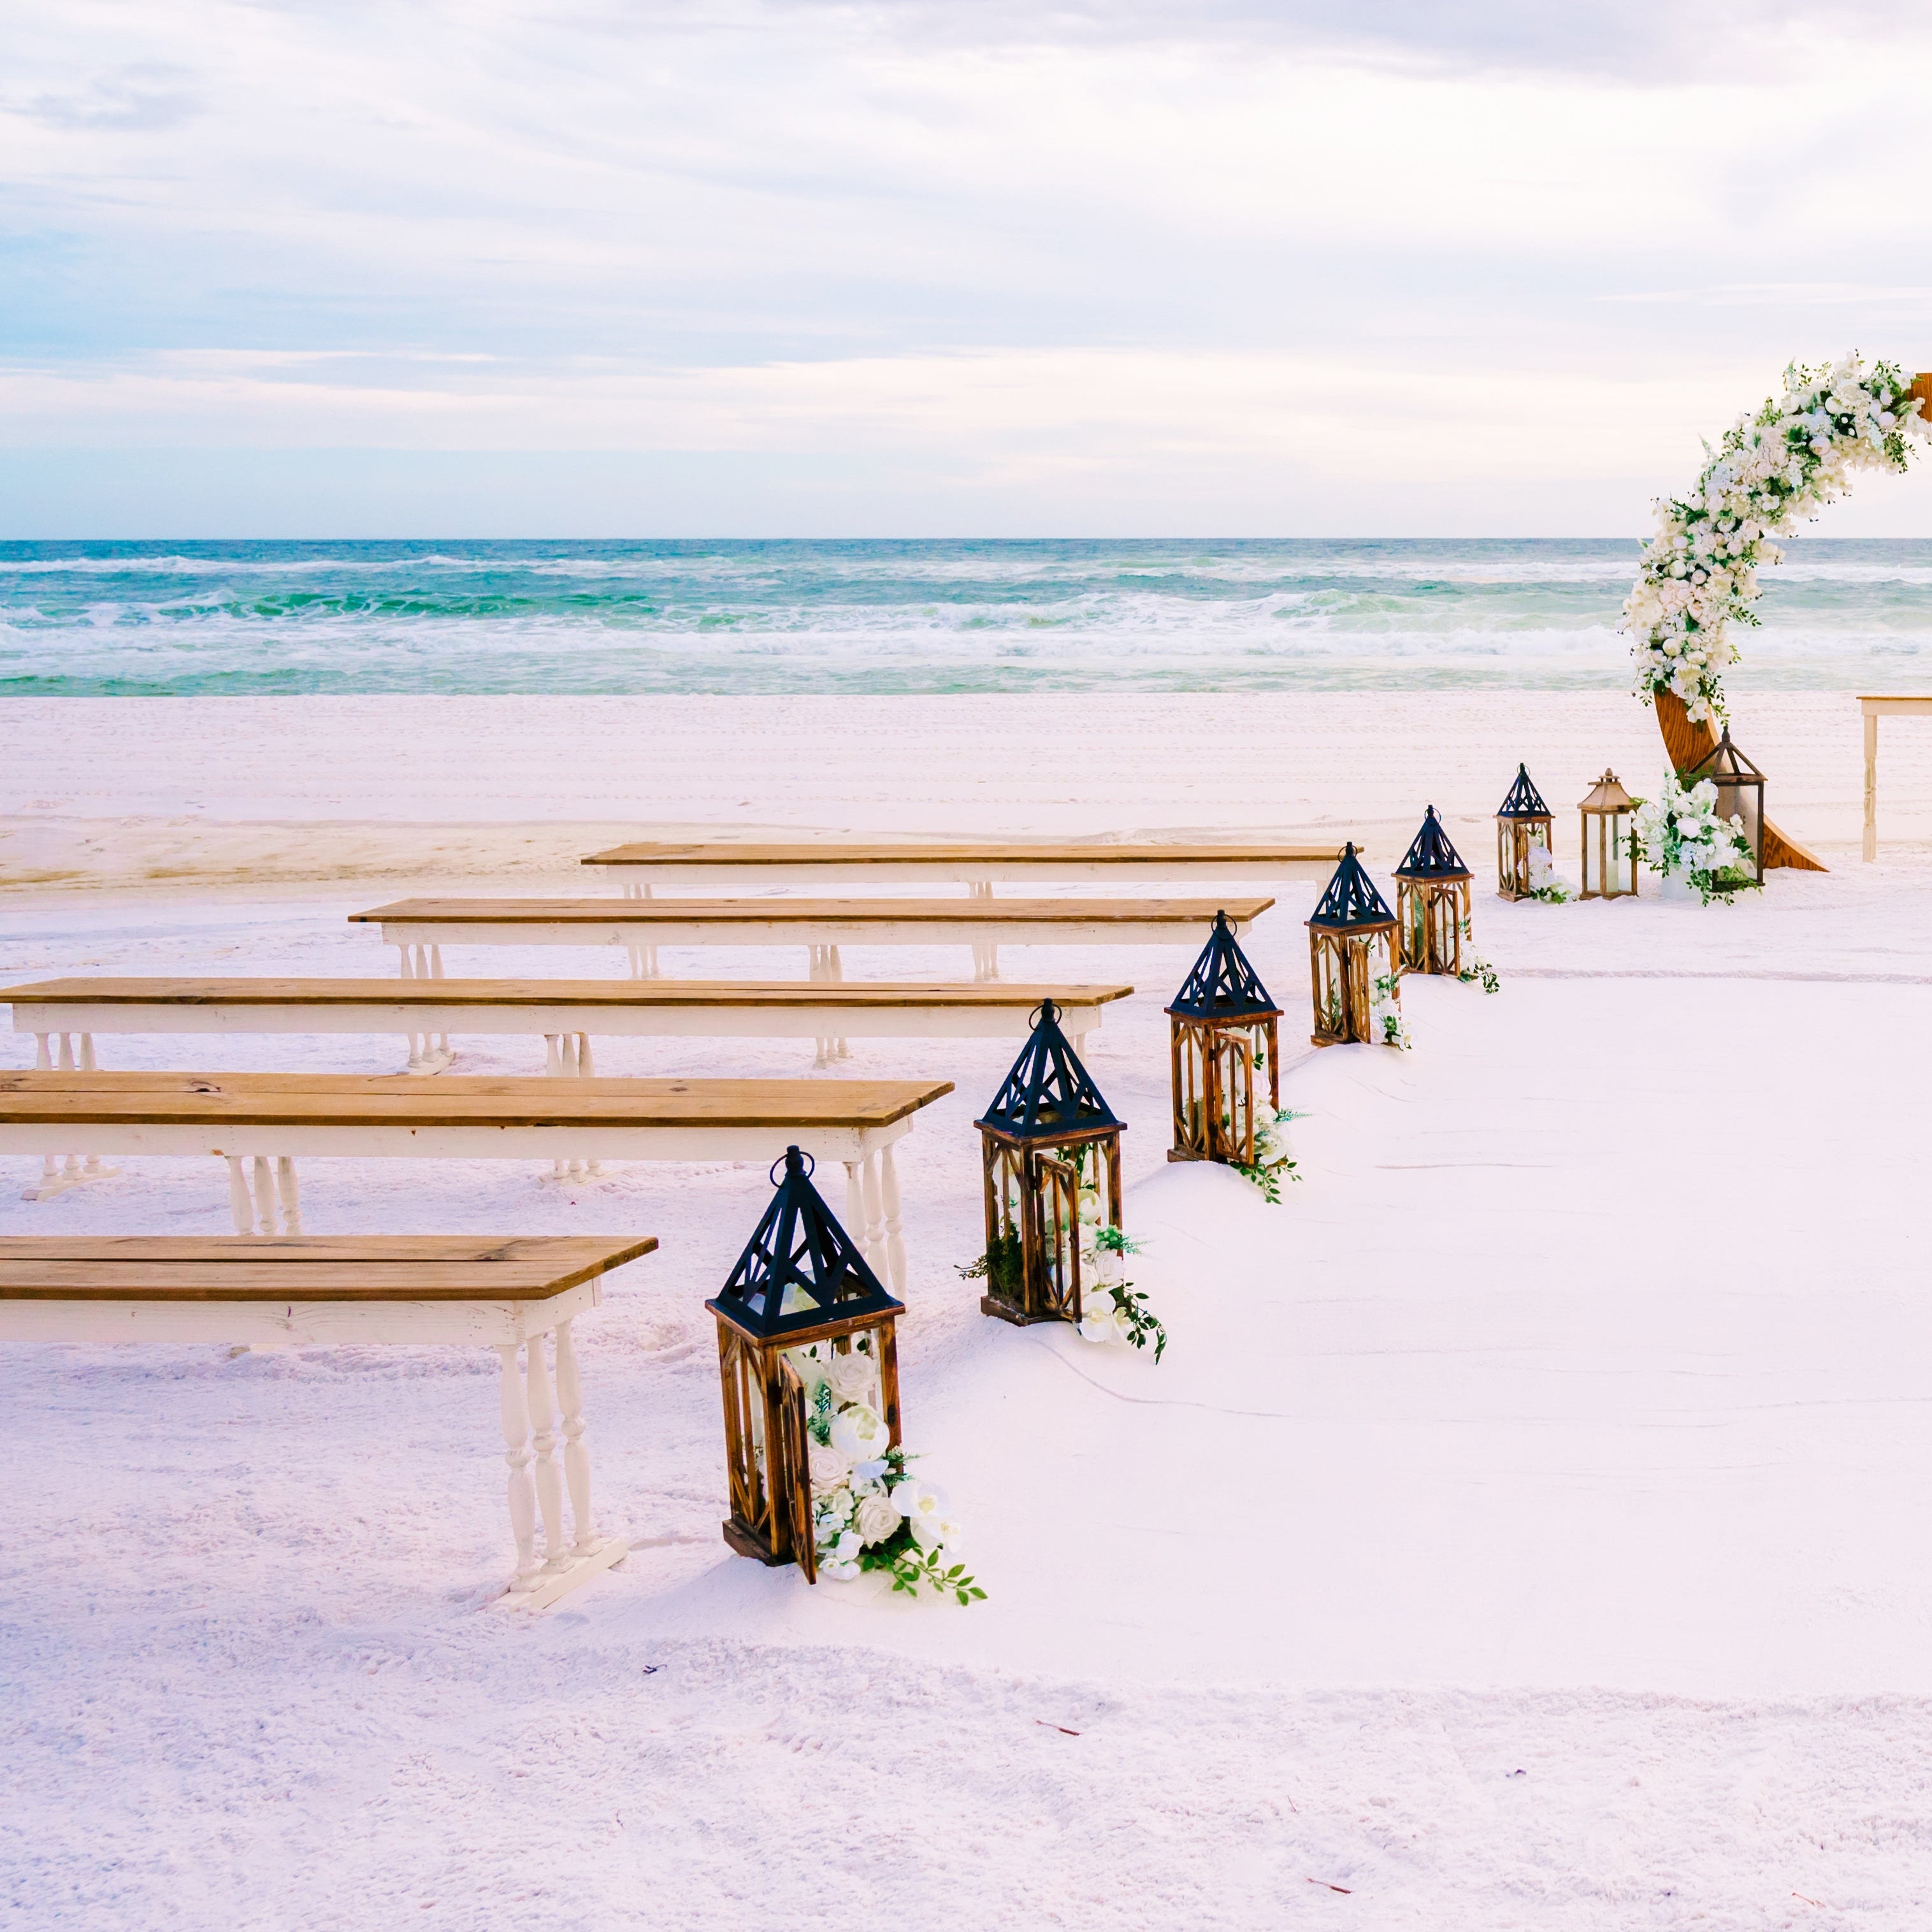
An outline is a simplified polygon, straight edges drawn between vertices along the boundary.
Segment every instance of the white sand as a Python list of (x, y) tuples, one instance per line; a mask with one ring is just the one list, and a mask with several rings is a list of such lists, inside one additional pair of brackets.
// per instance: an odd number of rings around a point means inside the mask
[[(972, 1121), (1012, 1056), (998, 1043), (855, 1043), (853, 1072), (938, 1072), (959, 1083), (907, 1144), (913, 1278), (902, 1342), (908, 1437), (956, 1495), (991, 1600), (967, 1612), (770, 1574), (725, 1552), (714, 1355), (704, 1311), (766, 1192), (752, 1168), (632, 1167), (567, 1191), (518, 1164), (307, 1163), (310, 1224), (320, 1231), (656, 1232), (664, 1241), (582, 1325), (603, 1514), (651, 1546), (530, 1626), (482, 1610), (506, 1564), (491, 1360), (400, 1352), (16, 1351), (0, 1430), (16, 1476), (0, 1595), (7, 1660), (0, 1896), (22, 1924), (488, 1927), (561, 1915), (592, 1924), (1350, 1925), (1377, 1928), (1904, 1926), (1924, 1922), (1932, 1878), (1922, 1766), (1932, 1741), (1932, 1400), (1923, 1283), (1932, 878), (1922, 850), (1932, 734), (1888, 729), (1888, 862), (1856, 864), (1858, 734), (1848, 699), (1752, 704), (1776, 815), (1835, 864), (1732, 908), (1508, 906), (1478, 896), (1478, 942), (1505, 973), (1504, 993), (1410, 982), (1415, 1050), (1304, 1052), (1287, 1074), (1308, 1178), (1271, 1210), (1238, 1176), (1165, 1163), (1165, 998), (1187, 952), (1015, 952), (1009, 974), (1126, 974), (1145, 990), (1100, 1036), (1094, 1071), (1124, 1117), (1137, 1264), (1174, 1337), (1164, 1364), (986, 1321), (951, 1268), (979, 1250)], [(1383, 876), (1425, 797), (1444, 807), (1473, 862), (1517, 756), (1566, 805), (1610, 759), (1637, 788), (1658, 761), (1654, 723), (1625, 699), (1082, 701), (1062, 730), (1001, 700), (644, 705), (486, 700), (16, 704), (32, 726), (0, 800), (33, 836), (134, 815), (94, 882), (15, 891), (0, 970), (388, 970), (374, 938), (341, 922), (367, 892), (301, 882), (320, 848), (262, 830), (323, 819), (369, 828), (368, 862), (401, 878), (455, 826), (481, 878), (554, 889), (538, 858), (585, 827), (1060, 830), (1363, 825)], [(22, 1160), (0, 1161), (0, 1232), (223, 1232), (226, 1191), (212, 1163), (132, 1162), (124, 1179), (28, 1207)], [(388, 1042), (115, 1042), (110, 1064), (392, 1066)], [(130, 892), (128, 877), (194, 806), (273, 889), (214, 892), (192, 848), (189, 882)], [(637, 1042), (599, 1055), (609, 1071), (802, 1072), (792, 1047)], [(1250, 950), (1292, 1017), (1305, 998), (1306, 884), (1286, 888)], [(610, 954), (454, 954), (451, 970), (617, 970)], [(848, 973), (960, 974), (955, 955), (853, 952)], [(751, 972), (783, 956), (747, 951), (665, 963)], [(511, 1042), (464, 1065), (528, 1068)], [(1236, 776), (1198, 776), (1232, 736)]]

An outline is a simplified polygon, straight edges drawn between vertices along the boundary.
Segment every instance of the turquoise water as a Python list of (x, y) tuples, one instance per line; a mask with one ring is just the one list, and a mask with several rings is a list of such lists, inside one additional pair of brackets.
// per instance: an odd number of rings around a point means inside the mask
[[(936, 692), (1088, 688), (1169, 689), (1624, 686), (1628, 648), (1614, 628), (1637, 557), (1634, 542), (1496, 541), (81, 543), (0, 544), (0, 694), (124, 694)], [(1739, 637), (1747, 664), (1733, 679), (1750, 688), (1932, 688), (1932, 541), (1810, 540), (1766, 577), (1762, 628)]]

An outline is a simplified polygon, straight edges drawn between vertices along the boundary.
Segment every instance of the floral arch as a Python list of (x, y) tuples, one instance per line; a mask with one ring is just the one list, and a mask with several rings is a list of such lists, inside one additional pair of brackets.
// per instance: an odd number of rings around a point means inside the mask
[[(1623, 628), (1632, 636), (1637, 694), (1654, 706), (1673, 767), (1688, 770), (1718, 742), (1716, 722), (1726, 716), (1720, 674), (1738, 656), (1728, 634), (1732, 623), (1756, 626), (1756, 567), (1780, 560), (1776, 541), (1850, 488), (1852, 472), (1864, 468), (1905, 471), (1910, 453), (1907, 431), (1928, 432), (1924, 412), (1932, 406), (1932, 374), (1909, 378), (1894, 364), (1864, 364), (1854, 354), (1829, 367), (1788, 366), (1782, 394), (1732, 424), (1686, 496), (1659, 500), (1658, 530), (1646, 544), (1639, 577), (1624, 606)], [(1764, 864), (1824, 871), (1819, 860), (1766, 820), (1764, 828)]]

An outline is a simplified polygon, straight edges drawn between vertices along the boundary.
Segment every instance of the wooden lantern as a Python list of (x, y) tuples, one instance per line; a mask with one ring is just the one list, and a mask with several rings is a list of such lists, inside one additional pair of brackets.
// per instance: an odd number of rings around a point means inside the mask
[(772, 1565), (795, 1562), (813, 1582), (817, 1580), (804, 1382), (787, 1352), (815, 1342), (830, 1342), (836, 1353), (868, 1354), (877, 1364), (880, 1412), (896, 1447), (901, 1438), (895, 1324), (904, 1306), (886, 1291), (812, 1184), (808, 1158), (793, 1146), (772, 1171), (776, 1193), (720, 1294), (705, 1305), (716, 1316), (731, 1512), (722, 1531), (732, 1550)]
[(1352, 1042), (1372, 1042), (1374, 1038), (1371, 1016), (1377, 978), (1388, 978), (1393, 994), (1399, 999), (1400, 967), (1394, 957), (1396, 920), (1358, 860), (1351, 842), (1307, 927), (1310, 933), (1315, 1030), (1311, 1040), (1316, 1046)]
[(1708, 779), (1716, 787), (1716, 814), (1726, 824), (1734, 817), (1741, 819), (1744, 836), (1749, 847), (1755, 880), (1762, 885), (1764, 871), (1764, 774), (1732, 744), (1726, 725), (1717, 746), (1687, 772), (1680, 775), (1680, 781), (1687, 788)]
[(1498, 836), (1498, 895), (1513, 902), (1532, 896), (1529, 853), (1534, 845), (1553, 854), (1552, 815), (1521, 763), (1517, 777), (1496, 816)]
[(1109, 1226), (1120, 1226), (1122, 1207), (1119, 1138), (1124, 1126), (1111, 1111), (1058, 1023), (1058, 1009), (1049, 998), (1036, 1011), (1033, 1034), (978, 1127), (982, 1135), (988, 1291), (981, 1301), (982, 1312), (1022, 1325), (1048, 1320), (1081, 1320), (1079, 1186), (1082, 1169), (1090, 1159)]
[(1396, 870), (1396, 910), (1401, 964), (1403, 970), (1459, 976), (1463, 969), (1462, 944), (1471, 918), (1472, 873), (1451, 842), (1432, 804), (1405, 858)]
[(1255, 1091), (1258, 1072), (1265, 1076), (1270, 1120), (1279, 1110), (1277, 1023), (1281, 1014), (1240, 946), (1224, 911), (1220, 911), (1207, 944), (1167, 1012), (1171, 1018), (1171, 1075), (1174, 1139), (1169, 1161), (1204, 1160), (1253, 1166)]
[(1581, 899), (1636, 896), (1637, 890), (1636, 856), (1631, 820), (1635, 804), (1612, 770), (1607, 770), (1580, 803)]

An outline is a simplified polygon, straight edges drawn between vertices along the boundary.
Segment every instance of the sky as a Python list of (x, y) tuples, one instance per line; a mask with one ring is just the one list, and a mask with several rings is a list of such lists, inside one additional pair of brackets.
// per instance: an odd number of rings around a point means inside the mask
[[(1695, 475), (1700, 442), (1768, 393), (1784, 363), (1858, 350), (1932, 369), (1932, 118), (1924, 106), (1932, 20), (1911, 6), (1388, 0), (1345, 7), (1247, 0), (1132, 0), (1059, 9), (994, 0), (643, 0), (550, 5), (13, 0), (0, 67), (0, 538), (494, 536), (1624, 536), (1648, 527), (1650, 499)], [(1825, 536), (1932, 535), (1928, 486), (1877, 478), (1818, 529)]]

